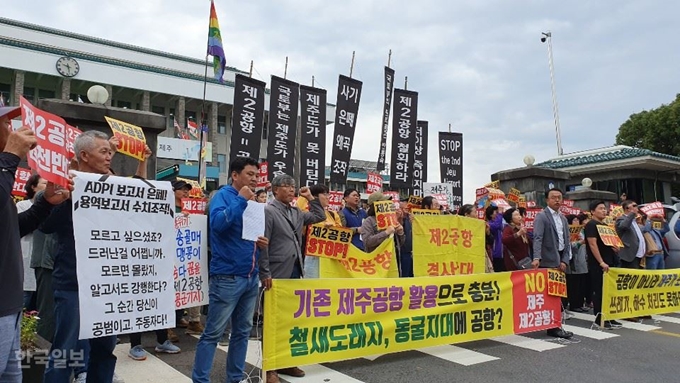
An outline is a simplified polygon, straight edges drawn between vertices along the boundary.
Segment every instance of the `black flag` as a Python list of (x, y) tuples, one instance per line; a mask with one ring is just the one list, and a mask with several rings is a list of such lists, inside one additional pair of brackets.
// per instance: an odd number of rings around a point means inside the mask
[(237, 74), (235, 79), (234, 96), (232, 119), (232, 129), (230, 151), (230, 163), (237, 157), (248, 157), (259, 159), (264, 119), (264, 107), (265, 83), (243, 75)]
[(334, 134), (330, 175), (330, 180), (331, 184), (343, 184), (346, 182), (355, 131), (362, 87), (362, 82), (342, 75), (339, 78), (337, 98)]
[(269, 169), (268, 178), (271, 181), (276, 175), (286, 174), (294, 176), (295, 162), (295, 148), (297, 128), (298, 105), (299, 99), (299, 84), (276, 76), (271, 76), (271, 86), (269, 116), (268, 127), (269, 134), (268, 141), (267, 160)]
[(395, 71), (388, 67), (384, 67), (384, 74), (385, 78), (384, 82), (385, 86), (384, 92), (385, 98), (383, 107), (382, 126), (382, 132), (379, 155), (377, 163), (377, 171), (385, 170), (386, 154), (386, 150), (389, 127), (389, 118), (392, 101), (393, 81)]
[(455, 211), (462, 205), (463, 197), (462, 181), (463, 177), (463, 137), (462, 133), (439, 132), (440, 175), (442, 183), (450, 183), (453, 189), (451, 210)]
[(424, 197), (423, 192), (423, 182), (427, 182), (427, 160), (428, 148), (427, 144), (428, 136), (428, 121), (417, 121), (417, 124), (415, 132), (415, 144), (413, 168), (413, 195)]
[(325, 173), (326, 118), (326, 103), (327, 97), (326, 90), (322, 89), (305, 86), (300, 86), (300, 106), (301, 128), (300, 173), (299, 178), (300, 186), (311, 186), (315, 184), (324, 183)]
[(390, 170), (390, 186), (394, 188), (412, 189), (413, 181), (415, 137), (415, 133), (417, 122), (417, 115), (418, 93), (411, 91), (399, 89), (394, 89), (394, 102), (392, 136), (392, 144)]

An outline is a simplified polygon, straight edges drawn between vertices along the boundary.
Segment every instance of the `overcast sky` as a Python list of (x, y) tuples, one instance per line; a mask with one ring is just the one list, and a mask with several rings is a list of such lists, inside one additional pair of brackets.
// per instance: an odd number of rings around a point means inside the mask
[[(464, 134), (464, 197), (467, 202), (474, 198), (474, 189), (489, 181), (490, 174), (500, 170), (523, 166), (524, 155), (533, 154), (539, 163), (557, 155), (546, 45), (540, 42), (541, 31), (552, 30), (557, 94), (565, 153), (612, 145), (619, 127), (631, 114), (672, 101), (680, 89), (678, 75), (680, 50), (678, 46), (680, 3), (655, 0), (558, 2), (554, 1), (362, 0), (330, 1), (313, 0), (241, 1), (215, 0), (228, 65), (247, 70), (251, 59), (255, 61), (255, 77), (268, 82), (270, 74), (283, 75), (285, 56), (289, 56), (288, 78), (309, 85), (314, 74), (317, 86), (328, 89), (330, 103), (335, 101), (338, 74), (348, 75), (352, 51), (357, 51), (353, 77), (364, 82), (352, 159), (377, 160), (382, 108), (383, 67), (387, 62), (388, 50), (393, 50), (392, 66), (396, 71), (395, 85), (402, 88), (404, 76), (408, 76), (408, 89), (419, 92), (419, 119), (429, 120), (429, 182), (439, 182), (437, 134), (452, 124), (453, 130)], [(1, 16), (202, 59), (205, 53), (209, 0), (102, 0), (94, 3), (86, 0), (6, 1)]]

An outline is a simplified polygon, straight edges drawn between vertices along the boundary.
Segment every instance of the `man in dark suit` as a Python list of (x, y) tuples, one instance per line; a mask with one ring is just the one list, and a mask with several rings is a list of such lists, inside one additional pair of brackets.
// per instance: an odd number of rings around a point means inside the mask
[(640, 269), (640, 260), (645, 256), (646, 250), (646, 245), (642, 231), (636, 221), (638, 213), (638, 206), (636, 202), (631, 200), (626, 200), (621, 204), (625, 214), (617, 218), (615, 225), (617, 233), (624, 245), (624, 248), (620, 249), (618, 254), (621, 262), (621, 267), (625, 268)]
[[(546, 194), (548, 207), (541, 212), (537, 214), (534, 222), (533, 237), (533, 260), (532, 264), (534, 268), (556, 268), (564, 272), (566, 269), (571, 257), (571, 247), (569, 241), (570, 236), (569, 225), (564, 215), (560, 213), (559, 209), (562, 202), (563, 193), (560, 189), (552, 188)], [(548, 335), (566, 339), (573, 337), (573, 333), (563, 330), (560, 326), (548, 330)]]

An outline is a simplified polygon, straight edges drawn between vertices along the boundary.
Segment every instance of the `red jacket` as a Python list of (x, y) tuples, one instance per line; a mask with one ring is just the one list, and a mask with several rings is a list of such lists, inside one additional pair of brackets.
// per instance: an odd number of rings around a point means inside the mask
[[(503, 253), (503, 257), (507, 272), (508, 271), (518, 270), (515, 263), (530, 255), (530, 249), (532, 244), (530, 238), (526, 235), (527, 242), (525, 243), (521, 237), (515, 237), (514, 234), (518, 229), (510, 225), (506, 225), (502, 233)], [(515, 257), (514, 262), (510, 256), (510, 252)]]

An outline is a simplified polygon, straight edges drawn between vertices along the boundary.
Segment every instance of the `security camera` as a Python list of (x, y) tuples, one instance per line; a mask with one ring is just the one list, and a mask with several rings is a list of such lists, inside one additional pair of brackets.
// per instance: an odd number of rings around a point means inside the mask
[(547, 39), (545, 38), (547, 37), (541, 37), (541, 39), (540, 39), (542, 43), (545, 43)]

